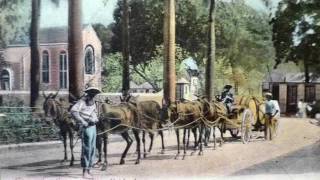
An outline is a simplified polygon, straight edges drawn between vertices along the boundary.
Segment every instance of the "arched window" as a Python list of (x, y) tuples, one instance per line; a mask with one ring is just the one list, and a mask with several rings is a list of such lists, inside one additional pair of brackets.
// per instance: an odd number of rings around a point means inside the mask
[(4, 90), (10, 90), (10, 75), (8, 70), (2, 70), (0, 79), (1, 81), (0, 80), (1, 84), (1, 89)]
[(85, 73), (88, 74), (94, 74), (95, 72), (95, 66), (94, 51), (92, 47), (90, 46), (88, 46), (85, 51)]
[(65, 89), (67, 88), (68, 80), (68, 76), (67, 78), (68, 73), (68, 69), (67, 56), (66, 52), (62, 52), (60, 53), (59, 62), (59, 76), (60, 74), (59, 84), (61, 89)]
[(49, 53), (46, 51), (45, 50), (42, 54), (42, 82), (45, 83), (49, 83)]

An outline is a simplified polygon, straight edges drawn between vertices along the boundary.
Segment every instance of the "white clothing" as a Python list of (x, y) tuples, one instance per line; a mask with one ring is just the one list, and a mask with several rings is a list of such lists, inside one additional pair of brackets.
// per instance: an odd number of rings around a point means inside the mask
[(81, 99), (74, 105), (73, 105), (71, 109), (71, 113), (75, 116), (76, 120), (81, 122), (83, 124), (87, 124), (83, 122), (83, 120), (87, 122), (91, 122), (95, 123), (98, 122), (97, 110), (95, 103), (92, 104), (94, 105), (89, 106), (86, 104), (85, 99)]

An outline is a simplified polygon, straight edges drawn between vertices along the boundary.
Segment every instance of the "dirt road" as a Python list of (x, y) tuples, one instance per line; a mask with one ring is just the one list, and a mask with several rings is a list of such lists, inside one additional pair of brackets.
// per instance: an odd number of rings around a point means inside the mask
[[(189, 150), (185, 160), (175, 160), (176, 148), (176, 140), (174, 132), (166, 132), (165, 141), (167, 149), (165, 154), (160, 154), (160, 136), (156, 138), (155, 146), (153, 150), (145, 160), (144, 158), (138, 166), (134, 164), (136, 156), (135, 152), (135, 144), (133, 144), (127, 157), (125, 165), (119, 165), (120, 157), (121, 153), (124, 149), (125, 145), (124, 141), (109, 143), (109, 165), (107, 171), (93, 170), (95, 179), (182, 179), (196, 179), (200, 178), (209, 179), (215, 178), (246, 179), (249, 177), (255, 179), (320, 179), (320, 127), (309, 123), (309, 119), (282, 118), (278, 137), (272, 141), (266, 141), (262, 138), (258, 138), (247, 144), (243, 144), (238, 140), (228, 138), (228, 141), (222, 146), (213, 151), (213, 144), (206, 148), (202, 156), (195, 155), (191, 156), (192, 150)], [(81, 169), (77, 160), (74, 167), (70, 168), (67, 163), (60, 162), (63, 156), (63, 150), (61, 145), (53, 145), (49, 148), (45, 148), (35, 149), (28, 151), (11, 150), (0, 154), (0, 179), (81, 179)], [(76, 159), (79, 160), (80, 152), (80, 147), (78, 143), (76, 150)]]

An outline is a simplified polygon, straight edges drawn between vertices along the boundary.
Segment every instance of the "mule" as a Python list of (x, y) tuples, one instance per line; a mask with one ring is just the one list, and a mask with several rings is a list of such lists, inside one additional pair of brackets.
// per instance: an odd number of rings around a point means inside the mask
[(70, 166), (73, 166), (74, 162), (74, 144), (73, 140), (76, 129), (76, 124), (75, 122), (68, 113), (69, 103), (62, 99), (58, 100), (56, 98), (58, 94), (58, 92), (54, 94), (49, 94), (48, 96), (43, 93), (45, 100), (43, 104), (43, 107), (45, 115), (45, 119), (50, 122), (53, 120), (54, 124), (60, 129), (60, 135), (61, 135), (64, 147), (64, 157), (63, 161), (67, 161), (68, 160), (67, 149), (67, 137), (69, 137), (69, 143), (71, 155)]
[[(169, 120), (168, 117), (161, 113), (161, 108), (159, 104), (155, 101), (149, 100), (150, 101), (146, 101), (136, 102), (136, 110), (138, 114), (138, 117), (139, 127), (146, 130), (146, 131), (142, 131), (142, 138), (144, 154), (144, 158), (145, 158), (147, 154), (146, 149), (146, 142), (145, 140), (146, 132), (149, 134), (150, 139), (150, 143), (149, 147), (148, 152), (151, 152), (153, 146), (154, 136), (157, 129), (162, 129), (167, 122), (166, 120)], [(165, 150), (163, 132), (163, 130), (158, 130), (159, 134), (161, 138), (162, 148), (161, 153), (163, 154)]]
[[(103, 103), (101, 109), (102, 107), (102, 116), (100, 117), (100, 121), (98, 125), (98, 129), (102, 132), (101, 136), (105, 139), (107, 139), (107, 133), (114, 134), (120, 134), (127, 144), (125, 149), (121, 156), (120, 164), (125, 164), (125, 159), (128, 152), (133, 142), (132, 138), (130, 136), (128, 131), (131, 129), (135, 137), (137, 144), (137, 149), (138, 155), (135, 164), (139, 164), (141, 159), (140, 150), (140, 138), (139, 136), (140, 130), (132, 127), (137, 127), (137, 114), (134, 110), (134, 108), (131, 104), (127, 103), (122, 103), (118, 105), (112, 105)], [(105, 143), (104, 148), (104, 162), (103, 171), (107, 166), (107, 143)], [(101, 146), (98, 146), (98, 151), (101, 153)], [(101, 155), (99, 155), (99, 160), (101, 163)]]
[(185, 159), (186, 153), (186, 133), (188, 129), (193, 129), (198, 127), (200, 132), (199, 135), (199, 142), (198, 140), (199, 148), (199, 155), (203, 155), (202, 134), (203, 136), (204, 125), (201, 120), (202, 116), (202, 108), (201, 103), (197, 102), (187, 101), (183, 102), (177, 102), (173, 105), (170, 105), (168, 109), (168, 113), (170, 113), (170, 119), (172, 123), (174, 123), (175, 130), (177, 139), (177, 153), (175, 157), (176, 160), (179, 157), (180, 153), (180, 133), (179, 131), (182, 127), (183, 131), (183, 149), (184, 153), (182, 159)]
[[(215, 130), (216, 128), (220, 128), (221, 124), (221, 123), (218, 118), (217, 111), (213, 102), (209, 102), (205, 97), (203, 97), (198, 99), (198, 101), (202, 104), (204, 120), (208, 123), (205, 123), (204, 140), (204, 145), (207, 147), (210, 139), (211, 133), (211, 130), (213, 135), (214, 147), (212, 148), (216, 149), (216, 139)], [(222, 138), (220, 138), (220, 145), (222, 145)]]

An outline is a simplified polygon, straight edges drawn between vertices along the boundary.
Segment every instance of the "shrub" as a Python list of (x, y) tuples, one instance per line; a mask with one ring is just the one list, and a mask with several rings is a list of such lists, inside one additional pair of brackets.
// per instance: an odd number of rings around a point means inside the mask
[(0, 144), (20, 143), (27, 142), (36, 142), (48, 140), (57, 139), (58, 137), (58, 131), (54, 124), (48, 124), (44, 121), (39, 118), (33, 117), (32, 113), (30, 108), (23, 106), (23, 102), (21, 103), (18, 99), (14, 99), (1, 106), (0, 107), (0, 113), (5, 114), (5, 117), (0, 117)]

